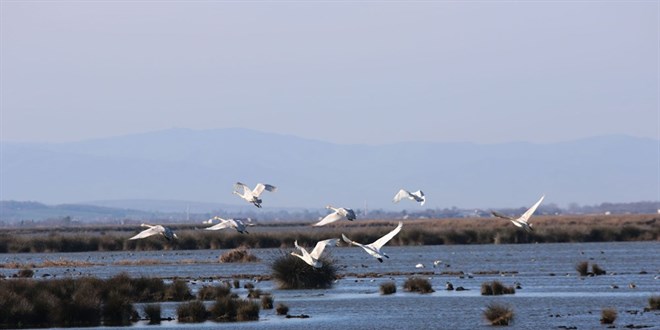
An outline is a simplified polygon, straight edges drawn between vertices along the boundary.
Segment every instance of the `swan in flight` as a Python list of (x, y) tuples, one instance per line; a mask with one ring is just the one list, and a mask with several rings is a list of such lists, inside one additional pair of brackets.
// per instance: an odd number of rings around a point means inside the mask
[(330, 205), (325, 208), (335, 211), (327, 215), (322, 220), (317, 223), (313, 224), (313, 226), (322, 226), (345, 218), (350, 221), (357, 219), (355, 213), (352, 209), (346, 208), (336, 208)]
[[(264, 190), (271, 192), (278, 190), (275, 186), (268, 184), (258, 183), (253, 191), (246, 185), (240, 182), (236, 182), (233, 193), (250, 203), (253, 203), (256, 207), (261, 208), (262, 201), (259, 197)], [(239, 191), (242, 189), (242, 192)]]
[(500, 213), (495, 211), (490, 211), (493, 216), (509, 220), (516, 226), (524, 229), (528, 232), (533, 232), (532, 225), (528, 221), (532, 215), (541, 203), (545, 197), (544, 195), (532, 206), (522, 215), (518, 218), (514, 218)]
[(298, 245), (297, 241), (298, 240), (294, 241), (294, 246), (302, 252), (302, 255), (296, 254), (295, 252), (291, 252), (291, 255), (295, 256), (301, 259), (311, 266), (315, 268), (322, 268), (322, 263), (317, 259), (319, 259), (324, 250), (327, 245), (336, 245), (339, 239), (326, 239), (318, 242), (312, 252), (308, 253), (306, 249)]
[(384, 253), (380, 251), (381, 248), (396, 235), (399, 233), (402, 227), (402, 222), (399, 222), (397, 227), (393, 230), (388, 233), (374, 242), (370, 244), (366, 245), (361, 244), (351, 240), (342, 233), (342, 237), (345, 242), (349, 244), (358, 246), (362, 248), (369, 254), (374, 257), (381, 262), (383, 262), (383, 257), (388, 258), (390, 257)]
[(154, 235), (160, 234), (166, 238), (167, 240), (178, 239), (177, 235), (169, 227), (165, 227), (161, 225), (157, 225), (141, 224), (141, 227), (149, 227), (146, 229), (134, 236), (128, 239), (132, 240), (144, 238)]
[(242, 220), (236, 219), (224, 219), (214, 215), (214, 217), (203, 223), (213, 223), (214, 220), (218, 220), (219, 223), (210, 227), (205, 228), (205, 230), (219, 230), (227, 228), (234, 228), (237, 232), (241, 233), (245, 233), (249, 234), (245, 227), (251, 224), (246, 225)]
[(425, 197), (424, 193), (420, 190), (413, 192), (412, 193), (404, 189), (400, 189), (400, 190), (394, 197), (392, 202), (397, 203), (402, 200), (402, 199), (407, 198), (416, 202), (419, 202), (421, 206), (423, 206), (425, 202)]

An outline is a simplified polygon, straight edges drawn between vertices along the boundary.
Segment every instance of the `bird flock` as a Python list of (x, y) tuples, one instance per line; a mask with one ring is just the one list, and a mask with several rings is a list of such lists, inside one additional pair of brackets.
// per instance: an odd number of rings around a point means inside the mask
[[(372, 243), (364, 244), (352, 240), (342, 233), (342, 240), (350, 246), (352, 245), (360, 247), (367, 253), (382, 263), (384, 259), (390, 257), (380, 249), (400, 232), (404, 223), (400, 221), (395, 228)], [(302, 253), (291, 252), (292, 255), (301, 259), (309, 265), (315, 268), (320, 268), (324, 265), (319, 259), (327, 246), (337, 245), (340, 240), (337, 237), (318, 241), (311, 253), (303, 247), (299, 246), (297, 240), (294, 243), (295, 248)], [(243, 183), (237, 182), (234, 186), (233, 194), (237, 195), (242, 199), (261, 209), (263, 200), (259, 197), (264, 191), (275, 192), (278, 188), (269, 184), (258, 183), (253, 190)], [(231, 228), (242, 234), (249, 234), (246, 227), (254, 225), (248, 220), (247, 224), (239, 219), (224, 219), (218, 216), (214, 217), (202, 223), (213, 225), (204, 230), (219, 230)], [(356, 213), (349, 208), (327, 205), (326, 209), (333, 211), (311, 226), (318, 227), (343, 220), (352, 221), (357, 219)], [(525, 212), (517, 218), (494, 211), (490, 213), (495, 217), (510, 220), (515, 226), (523, 229), (528, 232), (534, 231), (529, 220), (546, 196), (544, 195)], [(141, 239), (155, 235), (162, 235), (165, 239), (170, 240), (178, 238), (171, 228), (161, 225), (140, 224), (147, 228), (129, 239), (130, 240)], [(421, 206), (425, 205), (426, 199), (425, 194), (420, 190), (413, 192), (404, 189), (400, 189), (393, 198), (392, 202), (397, 203), (404, 199), (408, 199), (417, 203)], [(442, 261), (434, 261), (434, 267)]]

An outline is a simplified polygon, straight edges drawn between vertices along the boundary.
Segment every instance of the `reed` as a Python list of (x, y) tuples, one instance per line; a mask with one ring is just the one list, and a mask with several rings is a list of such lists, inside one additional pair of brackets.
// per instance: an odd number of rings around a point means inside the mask
[(435, 292), (434, 291), (430, 282), (428, 279), (417, 277), (411, 277), (404, 282), (403, 287), (405, 291), (422, 293), (422, 294)]
[(197, 298), (204, 301), (209, 300), (215, 300), (221, 297), (229, 296), (231, 293), (231, 289), (224, 285), (219, 285), (215, 286), (203, 286), (198, 292)]
[(615, 309), (611, 308), (606, 308), (601, 311), (601, 318), (600, 320), (601, 324), (613, 324), (617, 318), (617, 312)]
[(274, 302), (273, 298), (270, 294), (266, 294), (261, 296), (261, 308), (264, 309), (273, 309), (273, 306)]
[(489, 321), (491, 325), (498, 326), (507, 326), (513, 321), (514, 315), (513, 309), (511, 307), (497, 303), (490, 303), (486, 308), (484, 312), (484, 317)]
[(223, 263), (238, 263), (253, 262), (257, 262), (259, 259), (248, 251), (244, 246), (240, 248), (234, 249), (225, 253), (220, 256), (219, 261)]
[(575, 268), (581, 277), (582, 276), (588, 276), (589, 274), (588, 270), (589, 266), (588, 262), (587, 261), (583, 261), (576, 264)]
[(272, 272), (272, 277), (280, 289), (325, 289), (331, 287), (337, 276), (337, 267), (334, 260), (326, 255), (321, 257), (319, 260), (322, 264), (322, 268), (314, 268), (303, 261), (299, 258), (283, 252), (281, 256), (275, 259), (271, 266)]
[(143, 309), (146, 316), (149, 321), (149, 324), (153, 325), (154, 324), (160, 324), (161, 322), (161, 308), (160, 304), (146, 304)]
[(207, 312), (206, 308), (202, 302), (198, 300), (195, 300), (180, 304), (177, 308), (177, 312), (178, 322), (185, 323), (198, 323), (206, 321), (209, 313)]
[(388, 295), (396, 293), (396, 286), (394, 282), (385, 282), (380, 285), (380, 293), (383, 295)]
[(592, 273), (597, 276), (601, 275), (605, 275), (606, 273), (607, 272), (596, 264), (594, 264), (596, 263), (592, 264)]
[(238, 321), (255, 321), (259, 319), (259, 315), (260, 309), (258, 303), (247, 300), (238, 300), (237, 314), (236, 319)]

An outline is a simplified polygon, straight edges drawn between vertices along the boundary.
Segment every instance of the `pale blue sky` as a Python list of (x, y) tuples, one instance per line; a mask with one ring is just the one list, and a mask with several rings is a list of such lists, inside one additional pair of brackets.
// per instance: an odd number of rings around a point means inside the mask
[(468, 141), (486, 143), (511, 141), (554, 142), (605, 134), (622, 134), (658, 138), (660, 133), (659, 101), (659, 1), (390, 1), (332, 2), (272, 1), (193, 1), (0, 1), (1, 140), (62, 142), (180, 127), (199, 129), (243, 127), (335, 142), (377, 144), (404, 141)]

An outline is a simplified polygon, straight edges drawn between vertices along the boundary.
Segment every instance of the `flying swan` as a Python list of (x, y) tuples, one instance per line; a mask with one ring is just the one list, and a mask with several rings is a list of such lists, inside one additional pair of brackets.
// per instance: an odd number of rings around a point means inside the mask
[[(261, 208), (262, 201), (259, 197), (264, 190), (271, 192), (278, 190), (275, 186), (268, 184), (258, 183), (252, 191), (248, 186), (240, 182), (236, 182), (233, 193), (250, 203), (253, 203), (256, 207)], [(240, 191), (242, 188), (242, 194)]]
[(144, 238), (155, 235), (160, 234), (166, 238), (167, 240), (178, 239), (177, 235), (168, 227), (165, 227), (161, 225), (157, 225), (141, 224), (141, 227), (149, 227), (146, 229), (134, 236), (128, 239), (132, 240)]
[(537, 208), (543, 200), (545, 196), (543, 195), (539, 200), (522, 215), (518, 218), (514, 218), (500, 213), (495, 211), (490, 211), (493, 216), (509, 220), (516, 226), (522, 228), (528, 232), (533, 232), (532, 225), (528, 221)]
[(397, 203), (402, 200), (402, 199), (407, 198), (416, 202), (419, 202), (421, 206), (423, 206), (425, 202), (425, 197), (424, 193), (420, 190), (413, 192), (412, 193), (404, 189), (400, 189), (400, 190), (394, 197), (392, 202)]
[(355, 212), (349, 208), (336, 208), (330, 205), (325, 208), (335, 211), (327, 215), (322, 220), (317, 223), (313, 224), (313, 226), (321, 226), (344, 219), (351, 221), (355, 220), (356, 218)]
[(398, 226), (387, 234), (370, 244), (366, 245), (361, 244), (351, 240), (343, 234), (342, 235), (343, 240), (347, 243), (358, 246), (362, 248), (369, 254), (374, 257), (381, 262), (383, 262), (383, 257), (388, 258), (390, 257), (388, 255), (380, 251), (381, 248), (396, 235), (399, 233), (402, 227), (402, 222), (399, 222)]
[(205, 230), (220, 230), (228, 228), (234, 228), (238, 232), (242, 234), (244, 233), (249, 234), (249, 233), (246, 229), (246, 224), (242, 220), (236, 219), (225, 219), (216, 216), (203, 223), (213, 223), (214, 219), (220, 221), (219, 223), (210, 227), (205, 228)]
[(298, 245), (297, 241), (298, 240), (294, 241), (294, 246), (302, 252), (302, 255), (296, 254), (295, 252), (291, 252), (291, 255), (295, 256), (301, 259), (311, 266), (315, 268), (322, 268), (322, 263), (317, 259), (319, 259), (324, 250), (327, 245), (336, 245), (339, 239), (326, 239), (328, 240), (318, 241), (314, 249), (309, 254), (306, 249)]

